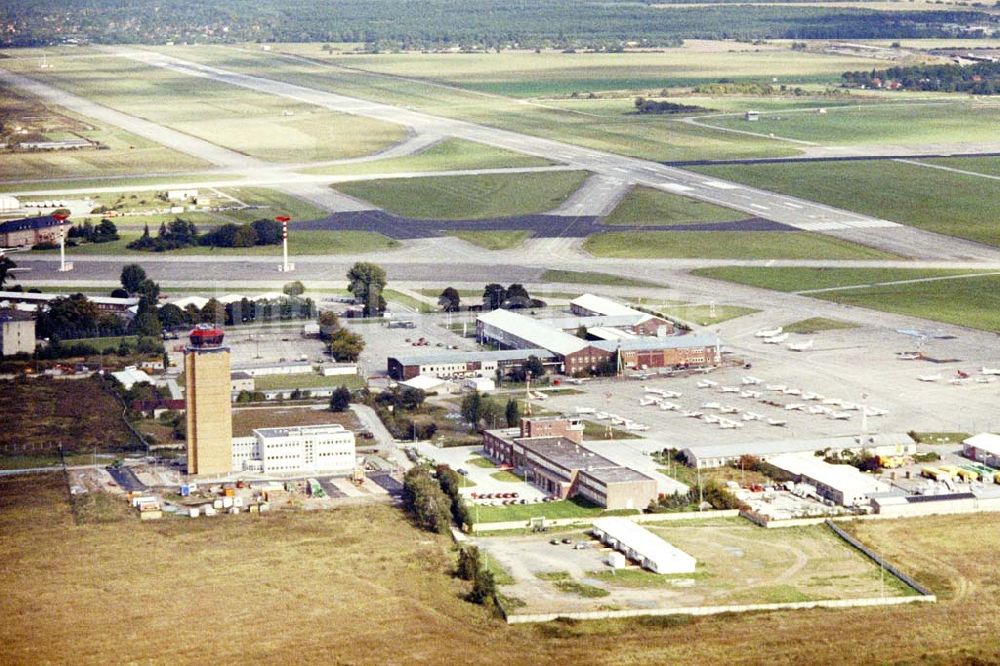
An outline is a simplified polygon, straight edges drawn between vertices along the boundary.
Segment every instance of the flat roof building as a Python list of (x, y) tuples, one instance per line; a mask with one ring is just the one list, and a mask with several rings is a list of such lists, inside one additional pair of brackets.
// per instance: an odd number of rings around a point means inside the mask
[(483, 447), (488, 456), (502, 464), (521, 470), (526, 481), (561, 499), (579, 496), (608, 509), (644, 509), (658, 497), (657, 480), (635, 470), (620, 465), (590, 450), (582, 443), (583, 425), (579, 420), (560, 417), (523, 418), (519, 429), (490, 430), (484, 433)]
[(963, 440), (963, 453), (966, 457), (994, 468), (1000, 468), (1000, 435), (989, 433), (980, 433)]
[[(0, 302), (15, 304), (25, 304), (40, 307), (47, 307), (50, 302), (56, 299), (69, 297), (69, 294), (38, 293), (11, 291), (0, 291)], [(84, 295), (87, 300), (95, 305), (102, 311), (108, 311), (120, 314), (128, 312), (129, 309), (138, 305), (140, 298), (121, 298)]]
[(650, 571), (661, 574), (695, 573), (697, 563), (695, 558), (667, 542), (644, 527), (626, 518), (618, 517), (610, 517), (596, 519), (593, 524), (592, 533), (604, 543), (614, 548)]
[(12, 311), (0, 313), (0, 355), (5, 357), (21, 353), (34, 353), (36, 343), (35, 332), (35, 321), (31, 316), (21, 312)]
[(323, 473), (345, 473), (353, 471), (356, 466), (355, 434), (339, 424), (324, 424), (320, 425), (280, 428), (261, 428), (253, 431), (253, 436), (232, 439), (232, 468), (233, 472), (248, 471), (268, 474), (277, 473), (310, 472)]
[(813, 454), (818, 451), (826, 451), (835, 452), (868, 450), (874, 455), (911, 455), (916, 453), (916, 443), (907, 433), (880, 433), (869, 435), (863, 439), (859, 436), (846, 436), (817, 439), (801, 439), (769, 440), (731, 444), (696, 445), (683, 449), (682, 453), (688, 465), (695, 467), (718, 467), (738, 462), (743, 455), (751, 455), (769, 463), (773, 456), (794, 453), (806, 453)]
[(420, 375), (428, 375), (444, 378), (493, 377), (499, 369), (503, 374), (513, 368), (522, 366), (532, 355), (540, 359), (543, 364), (554, 365), (558, 363), (557, 358), (546, 349), (536, 348), (490, 351), (463, 351), (459, 350), (408, 355), (390, 356), (387, 360), (387, 370), (390, 377), (397, 381), (405, 381)]
[(872, 496), (891, 491), (891, 487), (849, 465), (827, 463), (815, 455), (808, 454), (785, 454), (772, 457), (767, 461), (772, 465), (796, 477), (796, 481), (807, 483), (816, 487), (817, 494), (838, 504), (846, 507), (869, 506)]
[(580, 296), (569, 302), (572, 313), (582, 316), (631, 316), (645, 314), (637, 310), (607, 298), (587, 293)]

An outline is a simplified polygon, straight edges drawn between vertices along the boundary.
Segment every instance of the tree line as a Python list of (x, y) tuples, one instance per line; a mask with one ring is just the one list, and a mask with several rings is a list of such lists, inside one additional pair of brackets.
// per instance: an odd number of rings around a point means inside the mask
[(148, 223), (144, 228), (143, 235), (127, 244), (128, 249), (150, 252), (165, 252), (184, 248), (201, 246), (227, 248), (245, 248), (280, 244), (282, 240), (281, 224), (272, 220), (261, 219), (245, 225), (226, 223), (206, 233), (200, 234), (195, 224), (178, 217), (169, 223), (163, 222), (155, 236), (151, 234)]
[(995, 95), (1000, 89), (1000, 62), (980, 62), (970, 65), (923, 65), (904, 67), (895, 67), (879, 70), (846, 72), (841, 75), (845, 86), (869, 88), (883, 86), (890, 82), (898, 82), (900, 89), (941, 92), (964, 92), (976, 95)]

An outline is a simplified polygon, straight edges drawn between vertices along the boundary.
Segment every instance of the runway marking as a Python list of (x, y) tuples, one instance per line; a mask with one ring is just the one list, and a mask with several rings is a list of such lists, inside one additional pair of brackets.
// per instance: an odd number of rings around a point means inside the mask
[(743, 187), (739, 185), (731, 183), (720, 181), (702, 181), (701, 185), (702, 184), (706, 186), (711, 187), (718, 189), (729, 190), (743, 189)]

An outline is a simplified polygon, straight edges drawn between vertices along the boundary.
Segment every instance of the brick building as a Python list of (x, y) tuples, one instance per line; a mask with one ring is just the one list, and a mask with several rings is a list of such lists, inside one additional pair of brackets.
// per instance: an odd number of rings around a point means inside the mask
[(42, 243), (58, 243), (60, 236), (60, 222), (50, 215), (40, 216), (11, 220), (0, 223), (0, 246), (7, 247), (30, 247)]

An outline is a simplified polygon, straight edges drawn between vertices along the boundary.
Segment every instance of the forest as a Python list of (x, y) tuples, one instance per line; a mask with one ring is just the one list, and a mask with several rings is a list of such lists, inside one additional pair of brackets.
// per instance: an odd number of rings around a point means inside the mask
[(427, 0), (417, 3), (401, 0), (341, 0), (319, 3), (308, 0), (220, 0), (209, 3), (190, 0), (136, 0), (126, 3), (115, 0), (22, 0), (0, 4), (0, 21), (5, 26), (0, 46), (38, 46), (57, 43), (270, 42), (348, 42), (368, 44), (369, 49), (425, 49), (459, 47), (483, 49), (580, 46), (605, 48), (629, 42), (649, 46), (675, 45), (682, 38), (798, 39), (813, 38), (895, 38), (983, 36), (983, 31), (968, 26), (996, 26), (999, 17), (980, 11), (907, 11), (889, 12), (814, 6), (807, 1), (765, 6), (735, 6), (657, 9), (644, 2), (615, 0)]

